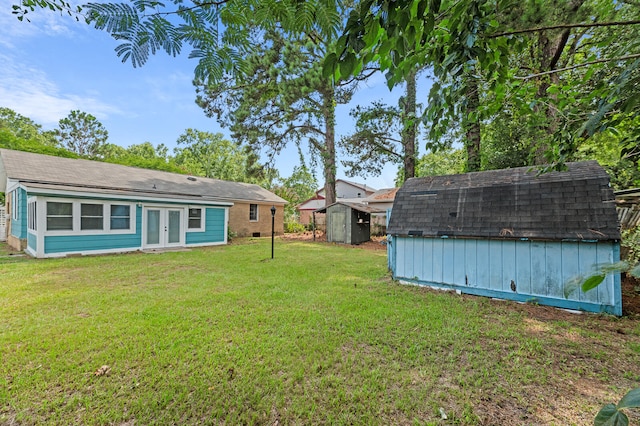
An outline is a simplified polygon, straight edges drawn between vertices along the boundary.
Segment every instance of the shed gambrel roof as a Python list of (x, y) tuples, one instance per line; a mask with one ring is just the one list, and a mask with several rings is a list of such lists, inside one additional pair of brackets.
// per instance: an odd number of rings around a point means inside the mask
[(286, 204), (286, 200), (255, 184), (227, 181), (140, 168), (89, 160), (65, 158), (19, 151), (0, 149), (0, 191), (6, 183), (7, 178), (17, 181), (29, 187), (44, 190), (60, 190), (76, 192), (88, 192), (113, 195), (132, 195), (148, 197), (157, 197), (197, 201), (239, 201), (276, 204)]
[(619, 240), (620, 236), (613, 191), (609, 184), (609, 176), (596, 161), (567, 163), (568, 171), (539, 174), (529, 167), (409, 179), (398, 192), (395, 199), (388, 229), (390, 235), (417, 236), (558, 240)]

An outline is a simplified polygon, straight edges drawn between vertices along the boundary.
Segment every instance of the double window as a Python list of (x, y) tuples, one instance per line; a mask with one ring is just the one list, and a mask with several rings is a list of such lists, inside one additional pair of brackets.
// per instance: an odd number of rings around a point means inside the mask
[[(46, 231), (85, 231), (89, 232), (93, 231), (112, 232), (132, 231), (134, 227), (134, 223), (131, 219), (132, 208), (130, 204), (108, 204), (96, 202), (92, 203), (84, 203), (77, 201), (46, 201)], [(35, 208), (32, 216), (30, 212), (30, 217), (35, 217)]]

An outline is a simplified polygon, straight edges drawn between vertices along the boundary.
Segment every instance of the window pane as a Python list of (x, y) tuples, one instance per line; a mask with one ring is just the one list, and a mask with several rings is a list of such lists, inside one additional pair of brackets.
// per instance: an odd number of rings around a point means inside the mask
[(180, 243), (180, 238), (181, 233), (180, 224), (181, 220), (180, 219), (181, 216), (180, 211), (169, 210), (168, 229), (168, 243)]
[(72, 216), (72, 203), (51, 202), (47, 202), (47, 215), (51, 215)]
[(257, 204), (250, 204), (250, 220), (254, 221), (258, 220), (258, 208)]
[(201, 228), (202, 209), (198, 208), (193, 208), (189, 209), (189, 215), (188, 226), (190, 229)]
[(47, 230), (73, 230), (73, 217), (47, 217)]
[(129, 217), (130, 213), (130, 206), (126, 205), (111, 205), (111, 216), (128, 217)]
[(160, 210), (147, 210), (147, 244), (159, 244), (160, 234)]
[(103, 228), (103, 219), (102, 217), (98, 218), (90, 218), (82, 217), (81, 220), (81, 229), (84, 230), (102, 230)]
[(110, 223), (111, 224), (110, 228), (113, 230), (123, 230), (130, 229), (130, 219), (128, 218), (116, 218), (112, 217)]
[(81, 216), (91, 216), (98, 217), (96, 216), (102, 217), (103, 215), (103, 205), (101, 204), (81, 204)]

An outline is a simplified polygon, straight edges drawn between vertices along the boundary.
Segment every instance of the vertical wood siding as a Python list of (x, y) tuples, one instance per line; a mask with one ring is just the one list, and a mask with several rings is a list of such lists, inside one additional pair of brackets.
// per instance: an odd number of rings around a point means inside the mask
[(565, 286), (570, 279), (581, 274), (589, 274), (597, 264), (619, 261), (619, 244), (615, 242), (544, 242), (534, 241), (393, 237), (389, 249), (389, 263), (395, 279), (405, 280), (419, 284), (433, 285), (457, 289), (466, 293), (547, 304), (554, 306), (598, 312), (608, 312), (621, 316), (620, 274), (610, 274), (597, 289), (586, 293), (576, 290), (564, 298)]

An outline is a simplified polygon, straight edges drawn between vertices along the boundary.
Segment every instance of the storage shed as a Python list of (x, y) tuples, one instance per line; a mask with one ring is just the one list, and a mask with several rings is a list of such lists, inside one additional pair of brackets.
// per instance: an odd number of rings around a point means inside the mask
[(412, 283), (454, 289), (466, 293), (596, 312), (622, 313), (620, 274), (610, 274), (598, 288), (586, 293), (576, 290), (565, 296), (568, 281), (573, 277), (590, 274), (596, 264), (620, 261), (620, 235), (613, 194), (607, 173), (594, 161), (567, 164), (568, 171), (539, 174), (527, 167), (465, 174), (408, 179), (396, 196), (388, 228), (389, 240), (389, 265), (395, 279)]
[(360, 203), (353, 202), (339, 201), (329, 206), (316, 210), (316, 213), (326, 213), (327, 241), (345, 244), (351, 244), (356, 245), (370, 240), (371, 213), (383, 213), (384, 211), (377, 208)]

